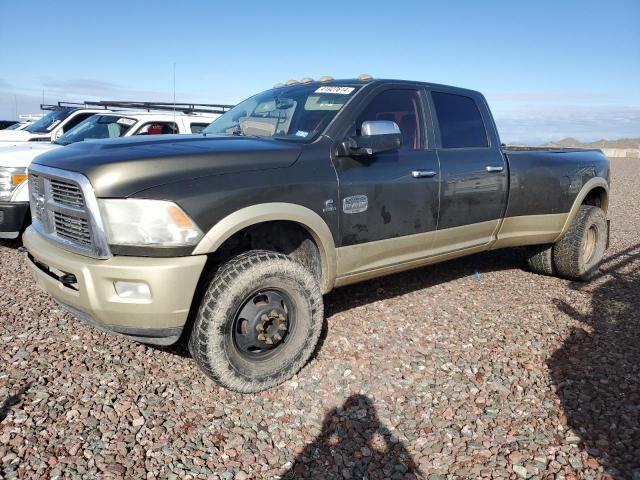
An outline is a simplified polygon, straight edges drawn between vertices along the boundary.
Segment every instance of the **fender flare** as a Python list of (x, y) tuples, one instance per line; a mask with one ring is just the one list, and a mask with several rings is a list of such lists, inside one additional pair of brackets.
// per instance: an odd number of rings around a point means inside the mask
[(567, 232), (574, 219), (575, 218), (582, 203), (589, 193), (596, 188), (600, 187), (604, 189), (606, 193), (606, 197), (603, 209), (606, 213), (608, 206), (609, 185), (605, 179), (600, 177), (595, 177), (586, 182), (578, 193), (568, 214), (560, 234), (558, 236), (555, 241), (556, 242)]
[(271, 221), (291, 221), (299, 224), (311, 234), (318, 247), (321, 258), (322, 268), (321, 290), (323, 294), (329, 292), (334, 286), (336, 275), (336, 249), (332, 234), (326, 222), (315, 212), (304, 206), (288, 203), (275, 202), (252, 205), (241, 209), (225, 217), (215, 224), (204, 236), (192, 252), (193, 255), (200, 255), (214, 252), (227, 240), (236, 233), (250, 226)]

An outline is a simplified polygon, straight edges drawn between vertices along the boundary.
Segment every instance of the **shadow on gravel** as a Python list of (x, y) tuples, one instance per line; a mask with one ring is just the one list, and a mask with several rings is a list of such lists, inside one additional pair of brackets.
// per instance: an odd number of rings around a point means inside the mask
[[(612, 477), (636, 480), (640, 478), (640, 266), (623, 272), (623, 268), (640, 259), (640, 244), (608, 258), (602, 268), (602, 274), (611, 278), (593, 291), (589, 314), (583, 314), (564, 302), (557, 301), (558, 308), (584, 324), (585, 328), (575, 328), (562, 347), (554, 353), (549, 362), (551, 374), (567, 418), (567, 423), (581, 438), (587, 451), (597, 458)], [(581, 289), (583, 284), (572, 284), (572, 288)]]
[(19, 389), (17, 393), (13, 395), (9, 395), (0, 405), (0, 422), (2, 422), (10, 411), (11, 407), (17, 405), (21, 400), (23, 395), (28, 391), (31, 386), (31, 381)]
[(353, 395), (346, 400), (342, 407), (330, 410), (325, 417), (321, 432), (314, 442), (308, 445), (302, 453), (297, 456), (290, 471), (280, 478), (287, 480), (302, 479), (341, 479), (345, 478), (362, 479), (394, 479), (421, 478), (421, 475), (406, 447), (381, 424), (371, 399), (363, 395)]

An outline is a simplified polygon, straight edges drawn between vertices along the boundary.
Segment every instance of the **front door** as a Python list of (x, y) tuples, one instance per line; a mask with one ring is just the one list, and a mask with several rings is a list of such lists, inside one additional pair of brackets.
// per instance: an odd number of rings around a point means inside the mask
[(394, 121), (399, 127), (402, 134), (402, 145), (398, 150), (385, 152), (365, 157), (340, 157), (335, 160), (339, 181), (339, 204), (341, 243), (338, 253), (340, 257), (338, 275), (354, 275), (393, 264), (405, 263), (424, 256), (431, 246), (438, 221), (438, 182), (439, 166), (435, 149), (428, 148), (424, 96), (422, 89), (397, 87), (379, 91), (354, 117), (351, 135), (358, 135), (363, 121), (382, 120)]

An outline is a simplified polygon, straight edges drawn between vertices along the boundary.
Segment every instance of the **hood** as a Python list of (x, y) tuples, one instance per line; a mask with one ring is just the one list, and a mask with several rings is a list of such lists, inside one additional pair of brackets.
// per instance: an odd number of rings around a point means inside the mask
[(80, 173), (88, 178), (99, 198), (118, 198), (131, 196), (139, 191), (165, 184), (215, 175), (288, 167), (296, 161), (302, 148), (298, 145), (266, 138), (230, 136), (178, 135), (164, 135), (152, 137), (144, 136), (86, 142), (80, 142), (51, 151), (37, 157), (33, 163)]
[(0, 167), (28, 167), (35, 157), (36, 157), (42, 153), (61, 147), (58, 145), (47, 142), (24, 142), (16, 145), (8, 146), (4, 148), (0, 148)]
[(0, 130), (0, 147), (11, 146), (21, 142), (27, 142), (31, 139), (36, 138), (48, 136), (44, 134), (36, 134), (23, 130)]

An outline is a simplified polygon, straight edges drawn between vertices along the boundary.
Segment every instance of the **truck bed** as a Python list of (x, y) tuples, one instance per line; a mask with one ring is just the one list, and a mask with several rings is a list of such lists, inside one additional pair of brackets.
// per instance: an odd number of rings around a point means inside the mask
[(532, 215), (544, 215), (552, 213), (563, 213), (569, 211), (577, 193), (584, 184), (592, 178), (599, 177), (609, 180), (608, 161), (600, 149), (563, 148), (516, 146), (503, 146), (502, 151), (508, 161), (509, 175), (509, 196), (506, 217), (514, 217)]

